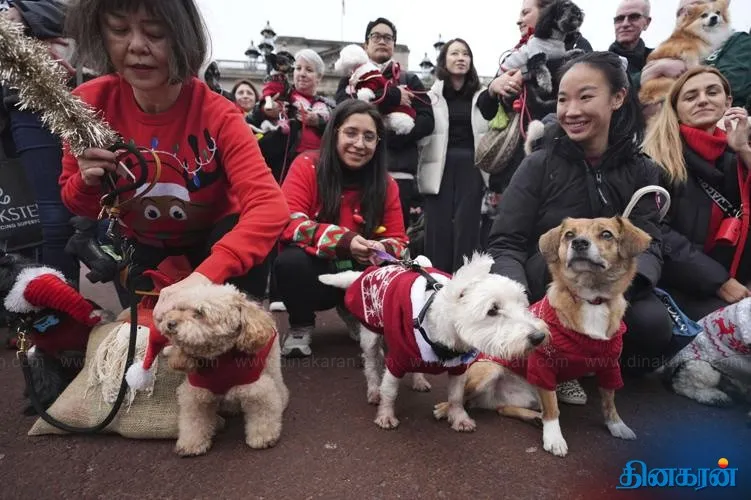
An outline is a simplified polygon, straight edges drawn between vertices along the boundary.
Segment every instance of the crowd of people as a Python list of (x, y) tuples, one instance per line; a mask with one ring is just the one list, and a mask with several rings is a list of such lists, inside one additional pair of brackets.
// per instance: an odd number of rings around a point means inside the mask
[[(199, 78), (206, 56), (206, 29), (194, 1), (11, 0), (2, 15), (25, 26), (27, 34), (59, 48), (74, 40), (75, 58), (57, 57), (70, 71), (70, 90), (99, 112), (124, 139), (141, 147), (149, 165), (148, 188), (124, 194), (120, 231), (133, 248), (130, 265), (141, 271), (155, 268), (165, 257), (185, 254), (194, 270), (187, 278), (161, 291), (160, 302), (179, 289), (203, 283), (230, 281), (258, 300), (268, 299), (272, 310), (287, 310), (290, 328), (281, 352), (288, 356), (311, 356), (317, 311), (336, 308), (354, 339), (359, 325), (343, 307), (343, 293), (319, 282), (318, 275), (338, 270), (365, 268), (379, 251), (400, 259), (421, 252), (440, 270), (454, 273), (475, 250), (487, 250), (495, 260), (493, 271), (522, 282), (532, 303), (543, 296), (551, 278), (537, 245), (539, 237), (567, 217), (589, 218), (621, 215), (637, 189), (652, 185), (664, 186), (672, 196), (668, 216), (661, 220), (659, 197), (642, 197), (629, 217), (653, 238), (649, 249), (639, 258), (637, 275), (629, 289), (622, 369), (637, 374), (653, 370), (685, 344), (685, 338), (674, 335), (672, 318), (654, 290), (665, 289), (691, 320), (751, 295), (751, 240), (748, 236), (751, 189), (748, 111), (751, 106), (751, 34), (739, 30), (699, 66), (689, 67), (680, 59), (647, 61), (650, 51), (640, 36), (651, 24), (649, 0), (622, 0), (613, 14), (615, 43), (595, 52), (577, 28), (561, 40), (569, 59), (546, 61), (552, 76), (551, 100), (531, 102), (529, 71), (502, 67), (486, 88), (480, 83), (470, 45), (459, 37), (446, 42), (437, 59), (436, 82), (427, 90), (419, 77), (393, 61), (398, 27), (384, 17), (367, 24), (362, 42), (369, 58), (392, 84), (371, 104), (355, 98), (344, 74), (333, 100), (318, 93), (326, 67), (319, 54), (307, 48), (294, 55), (290, 88), (269, 98), (249, 80), (239, 80), (225, 97)], [(62, 251), (73, 230), (68, 222), (73, 214), (97, 218), (104, 176), (117, 171), (123, 153), (91, 148), (78, 157), (45, 128), (36, 112), (18, 109), (15, 91), (5, 88), (3, 102), (6, 121), (4, 140), (21, 160), (36, 193), (43, 230), (42, 262), (63, 272), (72, 285), (78, 283), (79, 261)], [(475, 166), (475, 150), (497, 112), (518, 113), (521, 106), (528, 122), (541, 119), (545, 131), (533, 145), (517, 143), (506, 168), (489, 175)], [(533, 38), (540, 21), (560, 0), (523, 0), (518, 20), (520, 40), (513, 53)], [(642, 83), (662, 75), (676, 80), (648, 127), (637, 94)], [(395, 133), (382, 116), (397, 104), (414, 109), (414, 126), (408, 134)], [(560, 399), (573, 404), (586, 402), (586, 395), (576, 381), (559, 386)], [(698, 0), (679, 0), (675, 10), (677, 23)], [(84, 82), (82, 67), (100, 76)]]

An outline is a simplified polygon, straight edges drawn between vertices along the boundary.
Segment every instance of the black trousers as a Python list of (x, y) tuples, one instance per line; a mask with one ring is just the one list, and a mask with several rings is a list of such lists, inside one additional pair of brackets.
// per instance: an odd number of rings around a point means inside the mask
[(481, 212), (484, 184), (480, 172), (474, 165), (474, 153), (473, 149), (449, 148), (446, 155), (444, 170), (438, 194), (425, 196), (425, 254), (432, 262), (433, 266), (445, 272), (453, 273), (462, 266), (464, 257), (469, 256), (480, 247)]
[[(194, 268), (201, 264), (210, 254), (212, 246), (234, 227), (239, 219), (239, 215), (230, 215), (221, 220), (213, 226), (202, 243), (193, 247), (172, 249), (158, 248), (132, 241), (133, 251), (130, 274), (134, 280), (136, 290), (151, 290), (154, 284), (150, 280), (142, 275), (143, 271), (156, 268), (167, 256), (184, 255)], [(254, 267), (246, 274), (242, 276), (232, 278), (227, 281), (257, 300), (262, 301), (265, 295), (268, 272), (266, 260), (264, 262)], [(119, 293), (124, 306), (129, 305), (123, 302), (123, 294)]]
[(410, 207), (418, 206), (419, 196), (415, 179), (394, 179), (398, 185), (400, 201), (403, 217), (405, 230), (410, 226)]
[(295, 328), (315, 325), (315, 312), (331, 309), (343, 302), (344, 290), (331, 287), (322, 283), (318, 279), (319, 275), (337, 272), (332, 262), (308, 254), (301, 248), (294, 246), (286, 246), (279, 253), (274, 262), (274, 271), (272, 275), (276, 282), (276, 289), (287, 310), (291, 327)]

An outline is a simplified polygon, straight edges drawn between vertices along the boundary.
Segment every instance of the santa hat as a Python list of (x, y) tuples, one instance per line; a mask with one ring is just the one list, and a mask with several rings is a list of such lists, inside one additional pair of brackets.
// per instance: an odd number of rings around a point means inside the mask
[[(147, 297), (139, 304), (138, 319), (139, 324), (148, 328), (149, 332), (146, 349), (142, 360), (135, 360), (126, 373), (126, 381), (133, 390), (142, 390), (152, 385), (155, 379), (153, 364), (159, 354), (169, 343), (169, 339), (161, 334), (153, 322), (153, 306), (156, 301), (151, 297)], [(155, 293), (179, 280), (172, 276), (160, 271), (148, 270), (142, 274), (152, 279)]]
[(77, 321), (90, 326), (97, 324), (100, 320), (99, 316), (92, 315), (95, 309), (93, 304), (86, 300), (80, 293), (67, 283), (62, 273), (56, 269), (42, 266), (38, 267), (29, 267), (21, 270), (4, 301), (4, 306), (8, 311), (21, 314), (26, 313), (37, 312), (47, 308), (67, 314)]

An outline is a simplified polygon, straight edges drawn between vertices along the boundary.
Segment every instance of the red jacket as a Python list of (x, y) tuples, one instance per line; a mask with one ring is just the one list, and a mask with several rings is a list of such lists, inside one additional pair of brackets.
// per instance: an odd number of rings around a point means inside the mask
[[(425, 302), (425, 279), (418, 273), (396, 265), (380, 267), (369, 267), (345, 293), (345, 306), (365, 327), (374, 332), (384, 335), (386, 347), (386, 366), (393, 375), (401, 379), (406, 373), (424, 373), (437, 374), (447, 372), (452, 375), (459, 375), (465, 372), (470, 361), (474, 358), (474, 354), (464, 357), (441, 362), (421, 335), (414, 327), (414, 321)], [(451, 276), (436, 269), (426, 268), (429, 273), (440, 280)]]
[(263, 349), (254, 354), (245, 353), (234, 349), (216, 358), (203, 360), (203, 365), (188, 373), (188, 380), (191, 386), (210, 390), (214, 394), (223, 395), (236, 386), (251, 384), (259, 379), (266, 365), (267, 359), (276, 339), (276, 333)]
[(511, 360), (505, 360), (484, 355), (480, 359), (490, 359), (512, 370), (519, 375), (524, 377), (533, 385), (548, 390), (555, 390), (557, 383), (579, 378), (589, 373), (596, 373), (599, 387), (613, 390), (620, 389), (623, 385), (619, 361), (622, 348), (622, 339), (627, 327), (623, 321), (613, 338), (607, 341), (597, 340), (566, 328), (561, 323), (546, 297), (529, 308), (538, 317), (546, 322), (551, 332), (551, 340), (548, 344), (540, 346), (527, 357)]
[[(136, 103), (131, 86), (118, 75), (108, 75), (89, 81), (73, 91), (95, 109), (126, 142), (131, 141), (141, 148), (149, 166), (148, 181), (138, 192), (126, 192), (120, 200), (124, 204), (121, 220), (124, 234), (148, 245), (181, 249), (203, 243), (207, 233), (217, 222), (228, 214), (239, 213), (239, 223), (213, 246), (211, 254), (196, 270), (216, 282), (224, 282), (230, 277), (242, 275), (265, 259), (288, 219), (288, 210), (280, 189), (263, 158), (255, 138), (235, 105), (194, 77), (184, 83), (176, 102), (165, 112), (154, 114), (144, 113)], [(99, 215), (102, 187), (84, 185), (76, 159), (65, 147), (61, 180), (63, 202), (72, 213), (95, 218)], [(129, 156), (124, 162), (130, 163), (136, 175), (141, 173)], [(157, 164), (161, 165), (159, 178), (154, 180)]]
[[(291, 165), (282, 187), (290, 212), (290, 222), (281, 235), (282, 242), (299, 246), (311, 255), (328, 259), (347, 259), (351, 257), (349, 247), (352, 240), (361, 230), (362, 218), (359, 214), (361, 191), (354, 189), (345, 189), (342, 196), (339, 224), (317, 222), (322, 203), (319, 197), (315, 167), (318, 157), (317, 153), (305, 153), (298, 156)], [(400, 258), (404, 255), (408, 242), (404, 226), (398, 187), (395, 181), (389, 176), (382, 225), (383, 231), (374, 237), (364, 236), (375, 239), (383, 243), (388, 253)]]

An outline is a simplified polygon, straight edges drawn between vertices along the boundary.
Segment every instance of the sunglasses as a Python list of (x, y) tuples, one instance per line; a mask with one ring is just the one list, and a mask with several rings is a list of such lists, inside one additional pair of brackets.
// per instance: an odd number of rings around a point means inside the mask
[(631, 13), (633, 14), (615, 16), (613, 19), (615, 24), (619, 24), (623, 23), (627, 18), (629, 22), (633, 23), (641, 19), (647, 17), (642, 14), (636, 13)]

